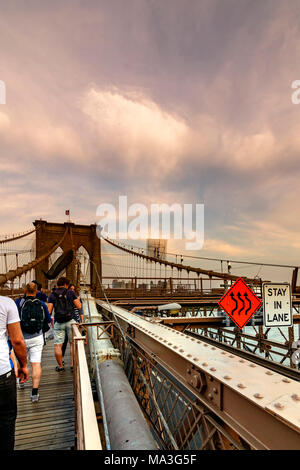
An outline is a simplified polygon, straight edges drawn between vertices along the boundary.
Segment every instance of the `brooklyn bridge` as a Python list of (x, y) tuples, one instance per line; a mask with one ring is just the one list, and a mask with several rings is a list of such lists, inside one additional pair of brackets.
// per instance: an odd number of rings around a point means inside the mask
[[(95, 225), (79, 225), (71, 222), (57, 223), (35, 220), (32, 228), (20, 233), (3, 235), (0, 240), (0, 293), (15, 299), (23, 294), (23, 286), (35, 278), (49, 293), (59, 275), (65, 274), (79, 288), (85, 322), (73, 326), (74, 358), (74, 373), (56, 374), (52, 340), (48, 337), (43, 356), (42, 398), (35, 406), (28, 401), (29, 387), (18, 391), (18, 415), (16, 429), (16, 449), (111, 449), (222, 450), (239, 449), (300, 449), (300, 371), (292, 358), (299, 335), (300, 313), (300, 289), (297, 285), (298, 266), (272, 266), (279, 276), (282, 268), (289, 272), (292, 295), (293, 326), (282, 328), (268, 328), (264, 326), (262, 309), (258, 310), (245, 328), (239, 330), (217, 303), (236, 279), (242, 278), (261, 300), (263, 282), (269, 280), (258, 276), (244, 276), (239, 264), (231, 260), (212, 260), (156, 250), (152, 252), (143, 247), (102, 237)], [(248, 262), (259, 268), (262, 264)]]

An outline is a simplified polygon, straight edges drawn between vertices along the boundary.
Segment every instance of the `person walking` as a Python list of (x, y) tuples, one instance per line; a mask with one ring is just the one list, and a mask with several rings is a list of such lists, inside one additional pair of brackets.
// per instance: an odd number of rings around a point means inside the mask
[[(79, 311), (78, 308), (74, 306), (73, 311), (73, 317), (76, 323), (83, 323), (83, 314), (82, 307)], [(64, 342), (62, 346), (62, 354), (63, 358), (64, 358), (66, 349), (68, 344), (68, 338), (66, 334)], [(68, 287), (68, 289), (74, 291), (78, 297), (79, 300), (81, 301), (79, 296), (75, 289), (75, 285), (74, 284), (70, 284)], [(64, 360), (63, 361), (62, 360), (64, 366)]]
[[(25, 341), (27, 353), (30, 359), (32, 370), (32, 390), (31, 399), (33, 403), (37, 402), (39, 399), (39, 388), (42, 372), (41, 360), (44, 343), (44, 332), (46, 332), (48, 324), (51, 322), (51, 317), (49, 313), (47, 305), (42, 301), (36, 298), (37, 290), (37, 285), (33, 282), (31, 282), (25, 286), (25, 293), (24, 297), (17, 299), (16, 304), (19, 312), (21, 323), (21, 327)], [(21, 383), (19, 388), (23, 388)]]
[(60, 277), (57, 282), (57, 289), (48, 297), (48, 305), (49, 311), (51, 314), (54, 307), (54, 350), (57, 363), (56, 371), (60, 372), (64, 370), (62, 348), (66, 335), (70, 344), (71, 366), (71, 370), (73, 370), (73, 356), (72, 333), (72, 324), (75, 323), (74, 316), (74, 307), (80, 310), (81, 308), (81, 303), (74, 291), (68, 289), (70, 282), (70, 280), (65, 277)]
[(18, 366), (17, 375), (21, 383), (25, 383), (29, 378), (29, 372), (27, 366), (26, 344), (20, 326), (20, 320), (17, 308), (14, 301), (8, 297), (0, 296), (0, 451), (11, 451), (14, 449), (15, 433), (15, 424), (17, 413), (16, 376), (14, 369), (10, 361), (10, 354), (8, 340), (8, 334), (15, 355), (18, 360)]
[[(78, 308), (74, 306), (74, 318), (77, 323), (83, 323), (83, 315), (82, 306), (79, 310)], [(70, 284), (69, 286), (69, 290), (72, 290), (77, 296), (77, 297), (80, 301), (81, 302), (80, 296), (79, 296), (77, 291), (76, 293), (76, 289), (74, 284)]]
[(47, 302), (47, 296), (43, 289), (42, 284), (39, 283), (35, 280), (31, 281), (37, 285), (37, 291), (36, 298), (44, 302)]

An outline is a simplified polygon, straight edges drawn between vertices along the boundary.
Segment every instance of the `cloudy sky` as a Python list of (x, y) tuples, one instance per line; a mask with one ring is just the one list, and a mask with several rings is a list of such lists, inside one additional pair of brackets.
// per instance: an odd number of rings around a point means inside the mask
[(1, 178), (0, 233), (29, 228), (33, 220), (40, 217), (49, 221), (64, 221), (64, 209), (70, 209), (74, 221), (88, 224), (97, 221), (96, 207), (103, 202), (116, 204), (120, 195), (127, 195), (130, 203), (205, 203), (205, 245), (200, 254), (300, 264), (300, 219), (299, 214), (300, 182), (300, 105), (291, 104), (292, 82), (300, 77), (300, 4), (298, 0), (114, 0), (11, 0), (7, 3), (2, 0), (0, 6), (0, 79), (6, 82), (7, 104), (0, 106), (0, 162)]

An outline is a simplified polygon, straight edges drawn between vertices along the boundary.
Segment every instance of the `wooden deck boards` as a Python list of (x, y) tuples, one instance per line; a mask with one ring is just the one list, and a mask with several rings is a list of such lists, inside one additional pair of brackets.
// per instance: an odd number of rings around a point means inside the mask
[(25, 388), (18, 391), (18, 414), (16, 423), (15, 444), (15, 450), (44, 450), (72, 449), (74, 445), (74, 407), (73, 374), (70, 370), (69, 346), (68, 345), (65, 361), (65, 371), (59, 373), (55, 371), (56, 363), (54, 352), (53, 340), (49, 340), (43, 350), (42, 365), (43, 372), (39, 390), (40, 397), (37, 403), (31, 403), (31, 394), (32, 384), (31, 379), (25, 384)]

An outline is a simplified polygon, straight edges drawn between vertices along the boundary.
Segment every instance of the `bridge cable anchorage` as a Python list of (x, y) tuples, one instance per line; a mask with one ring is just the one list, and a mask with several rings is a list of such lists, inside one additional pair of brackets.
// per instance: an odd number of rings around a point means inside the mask
[(17, 240), (18, 240), (34, 233), (38, 230), (36, 229), (30, 229), (30, 231), (24, 232), (20, 234), (16, 234), (11, 236), (9, 235), (10, 238), (5, 238), (1, 240), (0, 239), (0, 244), (2, 244), (10, 242)]
[(126, 252), (130, 254), (152, 262), (159, 263), (162, 265), (174, 267), (180, 270), (185, 270), (189, 272), (194, 272), (198, 274), (205, 274), (211, 278), (215, 278), (229, 280), (237, 280), (241, 277), (245, 280), (245, 282), (259, 285), (263, 282), (259, 279), (255, 278), (249, 278), (244, 276), (237, 276), (232, 274), (213, 271), (211, 270), (207, 270), (177, 263), (175, 263), (150, 256), (134, 251), (118, 245), (113, 242), (102, 236), (101, 237), (102, 239), (114, 247)]
[[(156, 408), (161, 419), (163, 425), (173, 445), (175, 450), (179, 450), (173, 435), (166, 421), (159, 408), (159, 406), (153, 393), (147, 382), (145, 377), (141, 369), (137, 363), (137, 369), (149, 393), (152, 397), (154, 405)], [(108, 299), (98, 271), (97, 266), (95, 262), (86, 257), (91, 264), (93, 264), (103, 293), (109, 306), (108, 309), (112, 315), (117, 325), (126, 345), (131, 353), (133, 355), (133, 351), (131, 343), (127, 339), (120, 325), (119, 320), (114, 311)], [(87, 302), (89, 307), (88, 299), (87, 295)], [(98, 364), (98, 361), (95, 362)]]
[(15, 270), (8, 271), (7, 273), (0, 275), (0, 287), (1, 287), (8, 281), (10, 281), (24, 274), (33, 269), (37, 266), (52, 254), (61, 244), (65, 238), (67, 234), (68, 229), (67, 227), (63, 236), (58, 243), (49, 250), (43, 255), (42, 255), (31, 262), (20, 267), (19, 267)]

